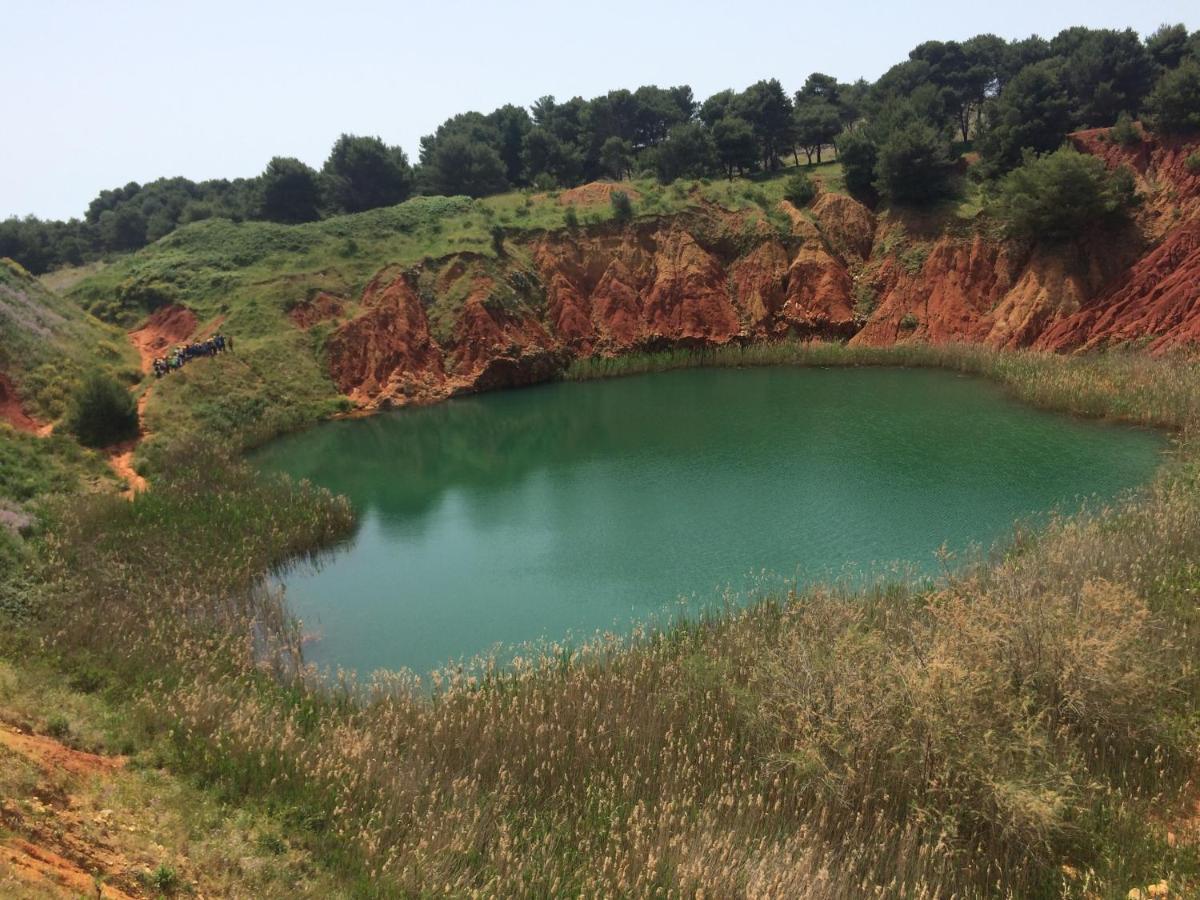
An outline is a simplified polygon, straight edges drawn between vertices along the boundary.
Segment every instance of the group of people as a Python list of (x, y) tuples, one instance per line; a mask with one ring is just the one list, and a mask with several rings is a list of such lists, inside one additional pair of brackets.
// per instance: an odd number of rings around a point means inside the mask
[(190, 360), (201, 357), (214, 356), (218, 353), (233, 349), (233, 338), (217, 334), (207, 340), (194, 342), (190, 344), (176, 346), (167, 355), (153, 359), (153, 371), (156, 377), (160, 378), (172, 371), (182, 368)]

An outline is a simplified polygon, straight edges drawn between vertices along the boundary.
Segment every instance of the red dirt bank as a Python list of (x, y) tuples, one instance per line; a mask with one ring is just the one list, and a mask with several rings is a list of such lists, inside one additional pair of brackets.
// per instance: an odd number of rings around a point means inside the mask
[[(435, 401), (456, 393), (530, 383), (553, 377), (571, 358), (679, 346), (717, 345), (786, 336), (846, 338), (857, 344), (975, 342), (1002, 349), (1029, 347), (1063, 351), (1144, 339), (1155, 352), (1200, 342), (1200, 176), (1189, 172), (1184, 161), (1197, 145), (1147, 140), (1132, 150), (1107, 142), (1099, 131), (1074, 134), (1074, 144), (1114, 165), (1130, 165), (1146, 198), (1137, 226), (1118, 238), (1096, 239), (1065, 248), (1031, 250), (994, 239), (973, 228), (942, 229), (929, 239), (909, 237), (894, 216), (878, 217), (849, 197), (825, 193), (808, 211), (780, 204), (791, 223), (790, 234), (712, 206), (672, 218), (573, 232), (551, 232), (514, 247), (501, 260), (466, 253), (406, 270), (385, 267), (365, 289), (357, 317), (335, 329), (327, 345), (331, 372), (340, 390), (362, 409)], [(299, 328), (339, 314), (348, 305), (338, 298), (323, 296), (292, 315)]]
[(5, 374), (0, 373), (0, 421), (10, 425), (17, 430), (32, 433), (39, 433), (43, 427), (26, 413), (17, 395), (15, 387)]

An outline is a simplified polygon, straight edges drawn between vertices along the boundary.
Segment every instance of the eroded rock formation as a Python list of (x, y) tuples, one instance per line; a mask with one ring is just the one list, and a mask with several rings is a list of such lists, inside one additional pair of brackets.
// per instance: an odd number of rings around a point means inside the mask
[[(1084, 238), (1064, 248), (1029, 248), (1000, 240), (968, 222), (908, 223), (896, 215), (878, 217), (851, 197), (823, 193), (809, 210), (778, 206), (791, 228), (707, 205), (671, 218), (548, 233), (514, 246), (501, 258), (464, 253), (407, 270), (383, 269), (365, 289), (356, 317), (335, 329), (326, 347), (336, 385), (360, 408), (438, 400), (455, 393), (531, 383), (552, 377), (574, 357), (680, 346), (702, 346), (785, 337), (840, 338), (863, 344), (976, 342), (1003, 349), (1030, 347), (1061, 351), (1139, 340), (1157, 352), (1200, 342), (1200, 176), (1185, 163), (1197, 145), (1149, 140), (1129, 150), (1092, 131), (1073, 135), (1076, 146), (1113, 166), (1130, 165), (1146, 199), (1136, 224), (1120, 237)], [(298, 327), (343, 314), (348, 304), (322, 296), (293, 315)]]

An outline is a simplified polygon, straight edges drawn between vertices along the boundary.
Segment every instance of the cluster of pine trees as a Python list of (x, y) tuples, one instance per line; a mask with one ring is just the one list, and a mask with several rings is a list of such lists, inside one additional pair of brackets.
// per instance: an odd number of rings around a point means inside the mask
[(296, 158), (275, 157), (257, 178), (199, 182), (177, 177), (103, 191), (90, 205), (83, 220), (45, 221), (31, 217), (0, 222), (0, 252), (37, 272), (143, 246), (184, 224), (213, 216), (295, 223), (402, 202), (413, 194), (484, 196), (516, 188), (567, 188), (602, 177), (653, 176), (666, 183), (681, 177), (725, 176), (777, 169), (789, 160), (820, 161), (823, 149), (835, 146), (850, 190), (867, 198), (902, 204), (934, 201), (953, 191), (953, 165), (964, 146), (973, 145), (981, 154), (980, 176), (997, 180), (1030, 157), (1055, 151), (1070, 130), (1138, 118), (1165, 135), (1200, 130), (1200, 33), (1166, 24), (1144, 40), (1131, 30), (1069, 28), (1048, 41), (1036, 36), (1012, 42), (986, 33), (962, 42), (925, 41), (875, 82), (841, 83), (826, 74), (812, 73), (793, 95), (776, 79), (762, 80), (739, 92), (726, 89), (698, 103), (690, 87), (619, 89), (589, 100), (542, 97), (529, 109), (509, 104), (487, 114), (469, 112), (454, 116), (421, 140), (418, 164), (412, 165), (403, 150), (374, 137), (341, 135), (319, 172)]

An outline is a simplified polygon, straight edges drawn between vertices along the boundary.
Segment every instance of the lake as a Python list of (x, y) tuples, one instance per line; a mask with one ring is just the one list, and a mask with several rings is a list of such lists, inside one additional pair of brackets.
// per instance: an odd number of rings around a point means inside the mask
[(283, 576), (289, 603), (309, 634), (308, 660), (360, 670), (408, 667), (419, 672), (502, 645), (573, 638), (723, 602), (793, 579), (802, 583), (903, 560), (924, 574), (939, 572), (938, 547), (960, 552), (1004, 539), (1017, 520), (1039, 521), (1054, 507), (1072, 512), (1084, 498), (1109, 499), (1148, 480), (1166, 440), (1154, 431), (1072, 418), (1024, 406), (984, 380), (931, 370), (766, 368), (690, 370), (585, 383), (562, 383), (456, 399), (441, 405), (328, 423), (275, 441), (253, 457), (261, 468), (307, 479), (351, 498), (360, 526), (318, 569), (303, 565)]

